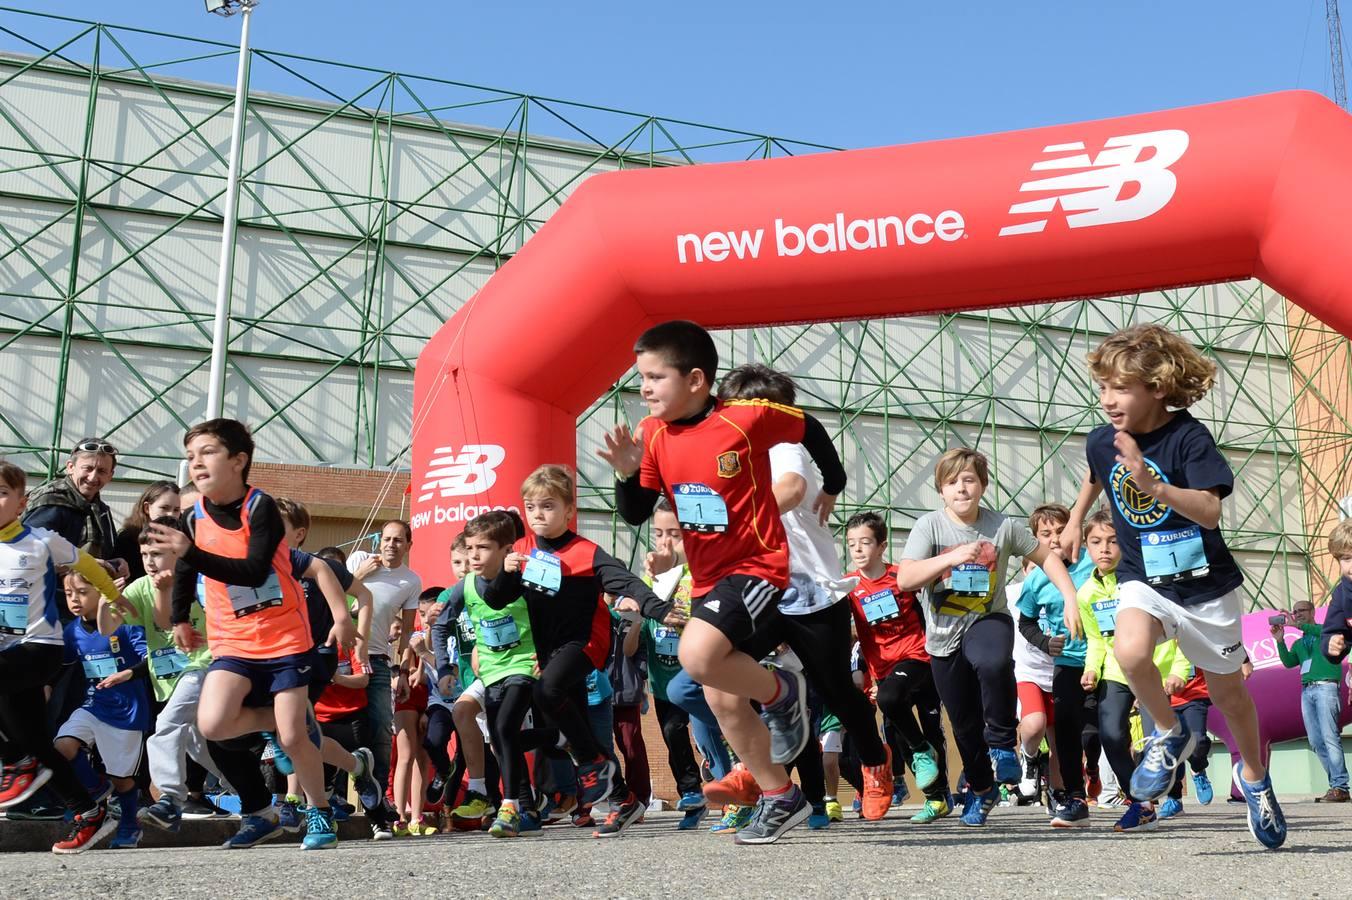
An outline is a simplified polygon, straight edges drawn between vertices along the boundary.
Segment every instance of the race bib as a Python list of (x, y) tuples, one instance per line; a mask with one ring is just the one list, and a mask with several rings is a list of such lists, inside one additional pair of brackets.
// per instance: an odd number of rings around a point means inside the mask
[(116, 658), (109, 653), (93, 654), (84, 656), (82, 662), (84, 672), (87, 678), (101, 680), (115, 674), (118, 670), (118, 663)]
[(25, 595), (12, 595), (0, 594), (0, 634), (17, 635), (24, 635), (27, 630), (29, 614), (29, 598)]
[(667, 626), (659, 625), (653, 629), (653, 634), (656, 656), (663, 662), (669, 665), (677, 662), (680, 632)]
[(1108, 599), (1094, 602), (1091, 607), (1098, 628), (1102, 636), (1107, 637), (1114, 635), (1116, 619), (1119, 602), (1118, 598), (1115, 596)]
[(227, 585), (227, 592), (235, 617), (240, 618), (267, 608), (281, 606), (283, 602), (283, 593), (277, 573), (274, 571), (269, 574), (267, 581), (257, 588), (232, 585)]
[(492, 651), (504, 651), (518, 646), (521, 642), (520, 634), (517, 624), (511, 614), (499, 617), (481, 620), (479, 628), (482, 642)]
[(351, 676), (353, 673), (353, 667), (350, 659), (340, 659), (336, 669), (336, 674)]
[(173, 677), (184, 671), (189, 663), (189, 658), (175, 647), (165, 647), (151, 651), (150, 660), (150, 668), (155, 676), (162, 679)]
[(1194, 525), (1182, 529), (1170, 531), (1154, 531), (1143, 533), (1139, 536), (1147, 583), (1151, 585), (1165, 585), (1205, 577), (1209, 572), (1209, 563), (1206, 556), (1200, 527)]
[(702, 483), (682, 483), (674, 486), (673, 493), (677, 517), (683, 529), (703, 533), (718, 533), (726, 531), (728, 524), (728, 512), (724, 499), (715, 491)]
[(986, 566), (976, 563), (964, 563), (952, 568), (948, 582), (949, 589), (955, 593), (964, 595), (984, 597), (989, 594), (991, 586), (991, 572)]
[(870, 595), (862, 600), (862, 607), (865, 617), (869, 624), (875, 624), (895, 618), (899, 616), (899, 609), (894, 592), (890, 590), (881, 590)]
[(557, 556), (539, 549), (532, 549), (522, 575), (523, 583), (550, 596), (556, 595), (561, 588), (562, 571), (561, 562)]

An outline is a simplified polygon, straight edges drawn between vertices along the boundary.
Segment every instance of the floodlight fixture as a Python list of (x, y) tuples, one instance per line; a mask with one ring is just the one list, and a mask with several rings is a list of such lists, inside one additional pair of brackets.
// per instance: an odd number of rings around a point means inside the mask
[(253, 8), (258, 0), (204, 0), (206, 11), (225, 17), (231, 16), (240, 11)]

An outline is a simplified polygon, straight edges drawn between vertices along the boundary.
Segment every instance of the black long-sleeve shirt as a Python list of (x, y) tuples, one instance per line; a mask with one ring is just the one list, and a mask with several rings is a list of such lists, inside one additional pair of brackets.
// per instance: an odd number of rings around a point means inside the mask
[[(280, 511), (270, 496), (261, 493), (249, 518), (250, 533), (246, 557), (241, 559), (225, 557), (205, 551), (193, 544), (176, 564), (171, 613), (171, 624), (189, 621), (191, 603), (196, 602), (197, 576), (201, 575), (227, 584), (258, 588), (270, 577), (277, 548), (286, 535)], [(241, 512), (245, 496), (221, 507), (204, 497), (202, 502), (208, 515), (222, 528), (234, 530), (242, 526)], [(194, 531), (195, 510), (190, 508), (182, 516), (181, 529), (192, 538)]]

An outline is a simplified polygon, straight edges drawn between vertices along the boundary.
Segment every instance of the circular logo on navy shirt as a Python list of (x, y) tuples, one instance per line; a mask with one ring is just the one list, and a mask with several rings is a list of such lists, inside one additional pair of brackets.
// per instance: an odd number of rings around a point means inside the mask
[[(1141, 490), (1136, 484), (1128, 468), (1118, 462), (1110, 472), (1109, 487), (1116, 507), (1127, 523), (1138, 529), (1150, 529), (1166, 521), (1172, 513), (1171, 508), (1157, 499)], [(1169, 480), (1158, 465), (1146, 457), (1145, 464), (1156, 478), (1168, 484)]]

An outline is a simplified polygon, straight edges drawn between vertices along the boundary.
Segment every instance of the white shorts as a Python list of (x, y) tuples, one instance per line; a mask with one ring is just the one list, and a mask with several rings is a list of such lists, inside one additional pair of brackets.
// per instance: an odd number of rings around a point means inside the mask
[(467, 698), (475, 703), (479, 710), (476, 716), (476, 720), (484, 736), (485, 741), (490, 741), (486, 712), (486, 688), (481, 679), (476, 678), (471, 684), (462, 691), (456, 702)]
[(139, 768), (145, 736), (139, 731), (118, 728), (101, 721), (86, 708), (78, 708), (59, 729), (57, 738), (66, 737), (78, 740), (88, 748), (97, 748), (109, 776), (120, 778), (135, 777)]
[(1133, 581), (1119, 585), (1119, 611), (1132, 608), (1143, 610), (1162, 624), (1164, 640), (1175, 639), (1184, 655), (1198, 670), (1223, 675), (1238, 673), (1245, 657), (1241, 626), (1242, 600), (1237, 590), (1202, 604), (1184, 607), (1164, 597), (1144, 582)]
[(825, 731), (820, 735), (821, 751), (824, 753), (839, 753), (843, 752), (843, 734), (841, 730)]

